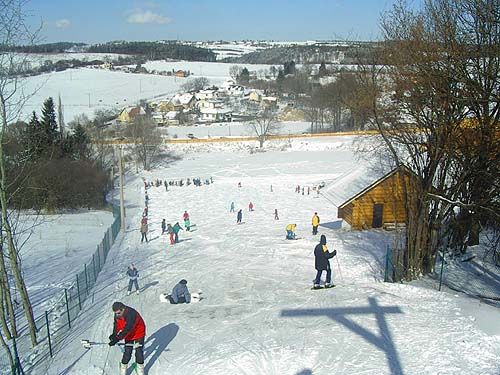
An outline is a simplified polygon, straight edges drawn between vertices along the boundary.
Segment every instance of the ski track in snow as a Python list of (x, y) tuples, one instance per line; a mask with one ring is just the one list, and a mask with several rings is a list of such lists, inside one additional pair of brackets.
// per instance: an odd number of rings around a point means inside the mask
[[(167, 193), (163, 186), (149, 189), (149, 238), (156, 238), (147, 244), (140, 244), (139, 224), (144, 200), (144, 191), (140, 178), (132, 179), (126, 187), (127, 213), (127, 233), (119, 237), (96, 284), (94, 298), (86, 301), (84, 310), (50, 367), (48, 374), (117, 374), (121, 353), (118, 348), (98, 345), (86, 353), (79, 343), (83, 338), (106, 342), (112, 328), (111, 302), (119, 300), (137, 309), (145, 319), (147, 326), (146, 369), (150, 375), (171, 374), (291, 374), (495, 374), (499, 368), (500, 338), (480, 331), (459, 307), (458, 298), (452, 295), (409, 285), (383, 283), (383, 256), (392, 234), (383, 231), (351, 232), (320, 227), (320, 234), (327, 234), (329, 249), (336, 248), (339, 256), (331, 260), (335, 288), (321, 291), (309, 291), (315, 274), (313, 250), (319, 237), (312, 236), (310, 222), (312, 214), (317, 211), (323, 223), (337, 221), (337, 211), (327, 199), (293, 193), (297, 184), (312, 186), (328, 178), (325, 193), (342, 189), (342, 194), (353, 195), (358, 190), (347, 182), (368, 167), (355, 160), (350, 150), (343, 148), (303, 152), (304, 145), (300, 142), (298, 151), (260, 153), (252, 155), (227, 152), (192, 155), (166, 168), (143, 174), (146, 179), (214, 176), (214, 183), (208, 186), (170, 187)], [(168, 292), (181, 278), (186, 278), (191, 292), (202, 290), (204, 299), (200, 303), (187, 305), (172, 305), (159, 302), (159, 293)], [(161, 236), (160, 222), (164, 217), (168, 223), (181, 222), (184, 209), (189, 212), (195, 232), (180, 231), (180, 244), (169, 245), (167, 236)], [(139, 268), (141, 294), (126, 296), (126, 268), (131, 261)], [(296, 222), (300, 241), (285, 241), (285, 225)], [(236, 213), (229, 213), (230, 202), (235, 201), (236, 209), (242, 208), (244, 225), (236, 225)], [(280, 221), (274, 221), (274, 208), (279, 209)], [(248, 212), (248, 201), (254, 202), (255, 211)]]

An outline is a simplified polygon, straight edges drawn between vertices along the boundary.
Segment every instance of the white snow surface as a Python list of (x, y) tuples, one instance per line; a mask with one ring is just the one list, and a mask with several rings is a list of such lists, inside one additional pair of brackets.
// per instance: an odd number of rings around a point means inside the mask
[(75, 282), (76, 274), (83, 271), (84, 263), (91, 261), (92, 255), (102, 240), (107, 230), (113, 222), (113, 215), (110, 211), (83, 210), (73, 213), (65, 213), (54, 215), (43, 215), (36, 217), (25, 215), (21, 217), (17, 229), (20, 233), (21, 242), (26, 241), (21, 248), (20, 255), (25, 279), (35, 317), (40, 317), (58, 300), (64, 295), (63, 290)]
[[(383, 258), (392, 234), (382, 231), (349, 232), (341, 229), (333, 198), (358, 193), (359, 187), (348, 182), (359, 179), (371, 166), (355, 158), (350, 137), (336, 137), (307, 142), (293, 140), (290, 148), (269, 145), (268, 152), (249, 154), (248, 144), (174, 145), (170, 148), (183, 156), (182, 160), (162, 166), (129, 180), (126, 186), (127, 230), (118, 238), (98, 279), (93, 303), (87, 301), (71, 332), (45, 374), (117, 374), (121, 353), (119, 347), (97, 346), (87, 351), (80, 345), (81, 338), (106, 342), (113, 323), (112, 302), (119, 300), (138, 310), (147, 323), (146, 368), (147, 374), (244, 374), (289, 375), (356, 374), (500, 374), (500, 353), (499, 310), (472, 299), (411, 285), (383, 283)], [(313, 250), (319, 239), (311, 234), (310, 219), (316, 210), (321, 218), (320, 234), (326, 234), (329, 249), (336, 249), (339, 255), (331, 260), (335, 289), (310, 291), (315, 274)], [(210, 178), (215, 179), (212, 185), (171, 187), (167, 193), (163, 186), (148, 189), (149, 203), (150, 243), (141, 244), (138, 229), (144, 202), (144, 187), (141, 179)], [(196, 304), (174, 305), (159, 303), (159, 294), (169, 291), (183, 277), (192, 292), (202, 291), (203, 300)], [(183, 210), (189, 211), (194, 232), (180, 232), (181, 243), (171, 246), (161, 233), (160, 222), (164, 217), (168, 223), (182, 222)], [(126, 268), (131, 261), (139, 268), (141, 294), (126, 296)], [(326, 190), (334, 197), (294, 194), (295, 185), (312, 186), (327, 181)], [(286, 241), (284, 229), (287, 223), (298, 223), (298, 241)], [(228, 212), (231, 201), (243, 210), (243, 225), (236, 225), (236, 215)], [(280, 221), (274, 220), (274, 208), (279, 210)], [(251, 200), (256, 210), (249, 213), (247, 207)]]

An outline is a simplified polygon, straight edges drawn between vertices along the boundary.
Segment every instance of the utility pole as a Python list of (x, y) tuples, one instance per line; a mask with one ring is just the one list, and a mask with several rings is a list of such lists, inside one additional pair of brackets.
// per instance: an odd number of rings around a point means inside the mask
[(121, 228), (124, 233), (125, 231), (125, 217), (124, 196), (124, 180), (123, 167), (122, 152), (122, 148), (120, 145), (119, 150), (119, 164), (120, 186), (120, 208), (121, 224)]

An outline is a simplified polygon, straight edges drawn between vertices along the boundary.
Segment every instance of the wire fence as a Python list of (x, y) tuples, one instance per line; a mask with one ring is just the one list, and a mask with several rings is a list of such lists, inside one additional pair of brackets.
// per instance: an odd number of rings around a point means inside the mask
[[(455, 291), (461, 292), (465, 294), (473, 297), (495, 301), (500, 301), (500, 267), (495, 258), (493, 257), (470, 255), (462, 257), (453, 257), (448, 252), (439, 251), (434, 272), (428, 276), (435, 281), (435, 286), (439, 291), (444, 286)], [(387, 246), (384, 277), (384, 282), (402, 282), (404, 278), (404, 272), (405, 270), (403, 262), (404, 249), (394, 249)]]
[[(120, 207), (112, 206), (114, 220), (111, 226), (107, 229), (101, 242), (98, 246), (90, 261), (83, 265), (81, 271), (76, 274), (73, 282), (70, 287), (66, 288), (52, 308), (34, 319), (37, 329), (37, 345), (33, 348), (27, 326), (20, 330), (19, 335), (15, 340), (15, 344), (19, 358), (19, 362), (12, 370), (6, 356), (0, 356), (0, 374), (8, 373), (15, 374), (20, 374), (33, 372), (42, 373), (47, 369), (50, 360), (61, 346), (62, 342), (82, 308), (84, 302), (88, 298), (105, 263), (109, 252), (121, 228)], [(15, 347), (12, 341), (10, 347)]]

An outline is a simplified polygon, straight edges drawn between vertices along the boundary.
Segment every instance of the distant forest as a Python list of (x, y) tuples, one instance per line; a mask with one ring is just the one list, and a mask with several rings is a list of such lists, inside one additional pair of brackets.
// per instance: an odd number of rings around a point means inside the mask
[(216, 55), (210, 50), (202, 48), (179, 44), (174, 42), (124, 42), (111, 42), (93, 45), (88, 48), (86, 52), (99, 53), (110, 53), (134, 55), (138, 55), (143, 56), (151, 60), (166, 59), (172, 59), (194, 61), (203, 61), (212, 62), (216, 60)]
[(0, 45), (0, 52), (14, 51), (28, 53), (62, 53), (70, 51), (68, 50), (95, 53), (111, 53), (140, 56), (149, 59), (170, 59), (194, 61), (202, 61), (211, 62), (216, 60), (216, 55), (209, 49), (202, 48), (185, 45), (174, 42), (140, 42), (114, 41), (90, 46), (83, 43), (63, 42), (24, 46), (12, 46)]

